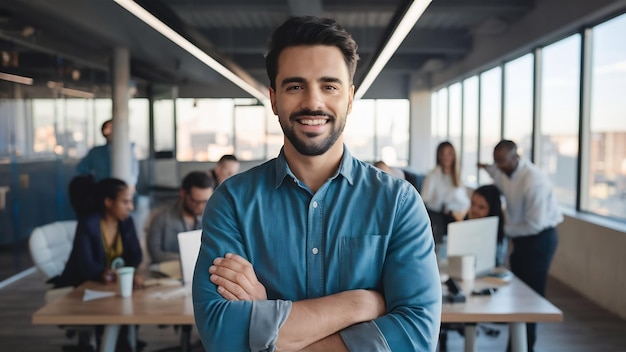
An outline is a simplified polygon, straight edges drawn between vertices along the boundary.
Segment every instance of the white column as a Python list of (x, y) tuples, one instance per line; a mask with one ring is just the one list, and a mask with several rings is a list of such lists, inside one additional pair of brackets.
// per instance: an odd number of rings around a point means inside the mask
[(116, 47), (113, 51), (113, 65), (112, 69), (113, 73), (112, 86), (113, 124), (113, 135), (111, 160), (112, 166), (112, 177), (121, 179), (134, 186), (134, 179), (131, 183), (131, 153), (129, 137), (129, 99), (128, 88), (130, 76), (130, 56), (128, 48), (120, 47)]
[(431, 127), (431, 92), (428, 84), (428, 80), (422, 77), (411, 77), (409, 97), (410, 101), (410, 122), (409, 165), (419, 172), (425, 173), (434, 167), (433, 161), (434, 159), (434, 147), (432, 146)]

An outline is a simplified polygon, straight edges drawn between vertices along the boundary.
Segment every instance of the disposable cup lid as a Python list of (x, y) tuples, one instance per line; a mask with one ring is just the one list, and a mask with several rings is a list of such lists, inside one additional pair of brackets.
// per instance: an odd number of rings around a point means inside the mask
[(118, 275), (125, 274), (130, 274), (134, 273), (135, 269), (134, 267), (122, 267), (117, 269), (116, 270), (116, 271)]

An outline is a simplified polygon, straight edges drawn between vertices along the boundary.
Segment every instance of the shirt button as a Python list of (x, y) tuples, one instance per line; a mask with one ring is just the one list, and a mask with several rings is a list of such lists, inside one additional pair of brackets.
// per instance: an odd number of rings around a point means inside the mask
[(313, 207), (313, 208), (317, 208), (318, 207), (318, 203), (315, 201), (312, 203)]
[(314, 247), (312, 250), (313, 255), (314, 254), (318, 254), (319, 251), (318, 248)]

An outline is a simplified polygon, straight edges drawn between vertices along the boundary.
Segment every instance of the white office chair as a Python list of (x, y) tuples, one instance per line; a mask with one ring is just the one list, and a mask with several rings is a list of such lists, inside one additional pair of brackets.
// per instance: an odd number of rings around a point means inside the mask
[[(72, 220), (70, 221), (59, 221), (40, 226), (34, 229), (29, 239), (29, 248), (32, 259), (37, 269), (43, 276), (44, 281), (61, 274), (63, 271), (72, 249), (77, 221)], [(93, 329), (89, 326), (63, 326), (62, 328), (66, 330), (66, 335), (69, 339), (78, 333), (78, 346), (63, 346), (63, 351), (78, 351), (85, 350), (86, 346), (95, 346), (95, 341), (92, 333)], [(71, 291), (74, 287), (56, 288), (50, 287), (47, 291), (45, 297), (46, 302), (52, 301)]]
[[(58, 221), (41, 226), (34, 229), (29, 239), (29, 247), (31, 256), (34, 263), (39, 272), (43, 275), (45, 281), (56, 276), (61, 274), (64, 269), (72, 249), (77, 221), (72, 220), (68, 221)], [(45, 301), (48, 302), (73, 289), (71, 288), (49, 289), (46, 293)]]

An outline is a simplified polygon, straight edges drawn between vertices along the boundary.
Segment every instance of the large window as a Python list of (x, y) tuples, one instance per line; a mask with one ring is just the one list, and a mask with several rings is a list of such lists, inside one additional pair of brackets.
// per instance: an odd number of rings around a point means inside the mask
[(376, 100), (376, 142), (374, 147), (376, 151), (376, 159), (385, 161), (389, 166), (405, 166), (408, 164), (409, 134), (409, 113), (410, 105), (408, 100), (404, 99), (392, 99), (390, 100)]
[(53, 154), (56, 146), (57, 146), (57, 136), (55, 128), (58, 118), (58, 114), (57, 110), (58, 106), (53, 99), (36, 99), (32, 101), (33, 105), (33, 114), (32, 118), (33, 124), (33, 153), (42, 156), (49, 156)]
[(129, 128), (131, 132), (129, 137), (134, 146), (134, 152), (137, 159), (141, 160), (149, 158), (149, 103), (148, 99), (131, 99), (129, 102)]
[(542, 66), (542, 95), (540, 138), (538, 149), (538, 163), (543, 170), (548, 173), (554, 183), (555, 195), (560, 204), (574, 207), (576, 199), (578, 142), (580, 69), (580, 56), (581, 44), (580, 35), (573, 35), (543, 49)]
[[(0, 163), (5, 159), (9, 159), (11, 155), (20, 154), (24, 153), (25, 146), (16, 144), (13, 135), (15, 120), (12, 116), (16, 116), (20, 110), (22, 110), (24, 105), (23, 100), (11, 99), (4, 99), (0, 98)], [(0, 84), (0, 89), (3, 85), (5, 84)]]
[[(175, 112), (174, 101), (173, 99), (159, 99), (154, 102), (154, 148), (157, 153), (169, 153), (174, 151), (175, 144), (174, 139)], [(181, 109), (180, 105), (177, 109)]]
[(344, 141), (353, 156), (363, 160), (367, 160), (371, 161), (376, 159), (375, 151), (373, 147), (375, 144), (375, 100), (358, 100), (353, 103), (352, 113), (348, 116), (344, 134)]
[(528, 54), (517, 59), (507, 63), (504, 67), (505, 72), (504, 113), (503, 125), (504, 138), (515, 141), (518, 146), (518, 150), (521, 155), (531, 159), (531, 155), (533, 120), (533, 100), (534, 55)]
[(284, 136), (277, 116), (273, 112), (269, 103), (266, 107), (266, 129), (267, 133), (266, 140), (267, 158), (269, 159), (278, 156), (280, 150), (284, 143)]
[(432, 136), (434, 140), (434, 145), (436, 145), (442, 141), (447, 140), (448, 136), (448, 88), (443, 88), (438, 91), (437, 96), (437, 114), (433, 116), (432, 125)]
[(352, 111), (348, 118), (344, 133), (344, 141), (353, 156), (366, 161), (384, 160), (390, 166), (406, 166), (408, 162), (409, 122), (409, 103), (407, 99), (373, 100), (354, 100)]
[(265, 107), (261, 105), (236, 105), (234, 111), (235, 133), (235, 147), (238, 157), (242, 160), (265, 160), (265, 140), (266, 133), (265, 126)]
[(449, 87), (449, 109), (448, 132), (448, 140), (452, 143), (456, 150), (458, 156), (459, 156), (462, 148), (461, 142), (462, 134), (462, 89), (461, 83), (455, 83)]
[(590, 122), (590, 140), (587, 146), (589, 149), (588, 188), (582, 191), (587, 192), (587, 203), (582, 205), (585, 209), (605, 215), (616, 217), (626, 218), (626, 79), (626, 42), (623, 37), (626, 32), (626, 14), (593, 28), (591, 111)]
[(177, 161), (217, 161), (223, 154), (234, 154), (233, 136), (234, 128), (233, 114), (234, 110), (233, 99), (176, 99), (177, 109)]
[[(473, 187), (492, 182), (488, 174), (476, 167), (477, 161), (493, 163), (493, 147), (502, 138), (515, 141), (523, 158), (532, 159), (552, 180), (555, 197), (560, 205), (583, 210), (626, 221), (626, 41), (622, 38), (626, 32), (626, 13), (589, 29), (589, 43), (583, 52), (581, 32), (539, 48), (489, 70), (431, 92), (431, 142), (435, 145), (444, 139), (450, 140), (458, 149), (462, 181), (466, 186)], [(589, 86), (582, 87), (582, 77), (590, 77)], [(581, 106), (581, 96), (588, 97), (589, 106)], [(579, 152), (581, 137), (583, 141), (584, 154)], [(590, 58), (583, 67), (581, 57)], [(579, 169), (583, 178), (577, 180)]]
[[(101, 133), (101, 126), (104, 121), (111, 119), (112, 115), (112, 105), (110, 99), (55, 98), (40, 98), (36, 99), (12, 99), (0, 101), (0, 157), (14, 156), (19, 159), (46, 159), (59, 157), (76, 158), (82, 158), (94, 145), (101, 145), (106, 142)], [(135, 147), (134, 151), (139, 159), (144, 159), (148, 157), (148, 99), (131, 99), (129, 103), (129, 127), (132, 132), (130, 138)]]
[(472, 187), (476, 187), (478, 183), (477, 175), (478, 173), (477, 167), (478, 157), (478, 99), (479, 81), (477, 76), (473, 76), (463, 81), (463, 142), (461, 162), (461, 177), (465, 185)]
[[(278, 121), (278, 117), (274, 115), (269, 106), (258, 105), (253, 101), (238, 99), (176, 99), (177, 128), (177, 160), (182, 161), (216, 161), (224, 154), (234, 154), (242, 160), (264, 160), (276, 157), (284, 141), (282, 130)], [(358, 100), (354, 102), (352, 112), (348, 117), (344, 135), (344, 141), (353, 155), (363, 160), (371, 161), (381, 159), (394, 166), (406, 166), (408, 161), (409, 125), (409, 104), (407, 99), (395, 99), (393, 100)], [(170, 107), (165, 107), (166, 113)]]
[[(480, 161), (484, 163), (489, 163), (493, 162), (493, 148), (501, 140), (501, 104), (502, 70), (499, 66), (483, 73), (480, 77), (481, 81), (480, 92)], [(479, 175), (479, 184), (488, 184), (493, 182), (491, 178), (485, 170), (481, 169)]]

